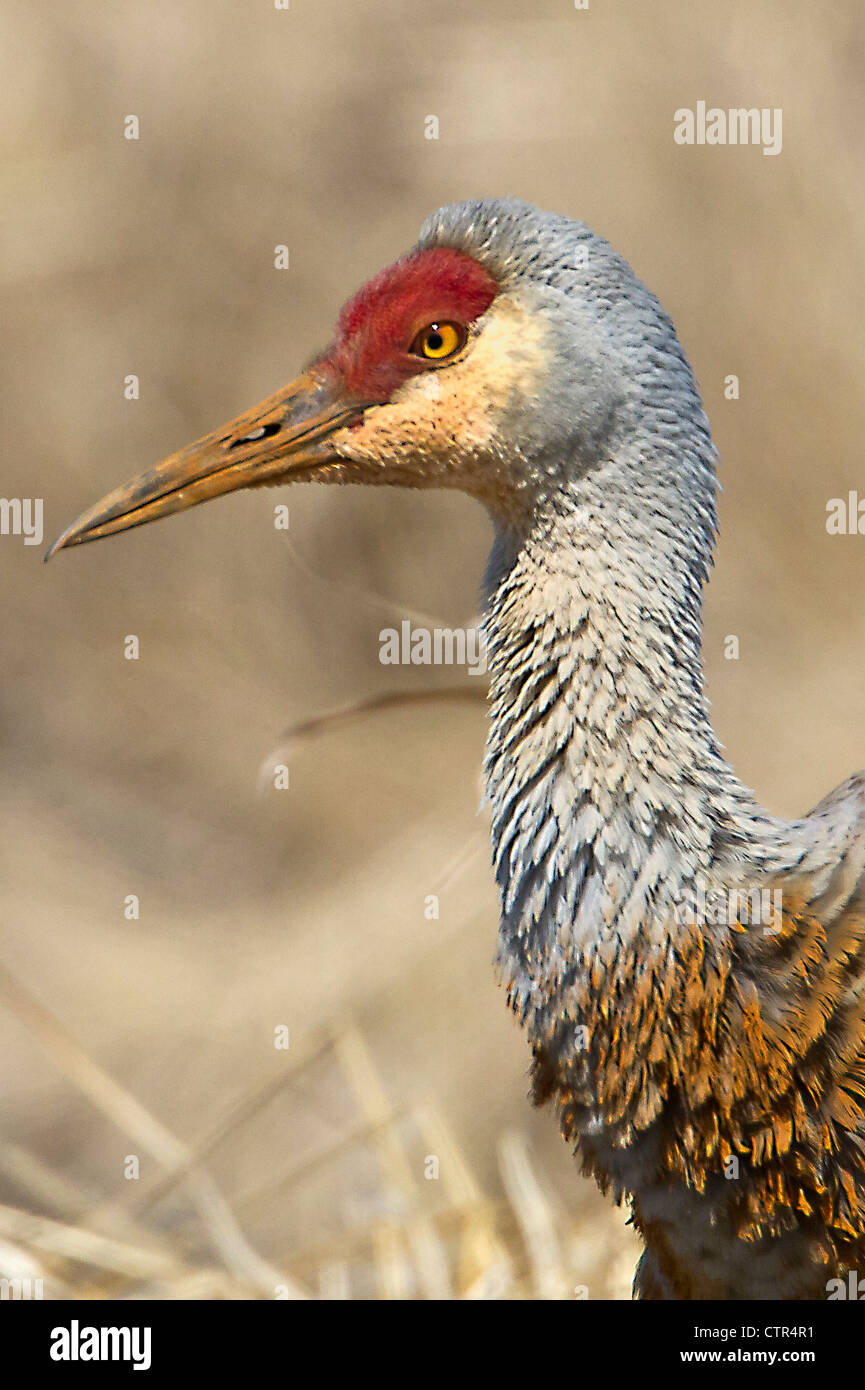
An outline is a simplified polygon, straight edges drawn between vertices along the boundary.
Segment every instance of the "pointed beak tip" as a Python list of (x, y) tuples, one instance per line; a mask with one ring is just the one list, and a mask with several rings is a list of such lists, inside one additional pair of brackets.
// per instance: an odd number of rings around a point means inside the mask
[(290, 480), (333, 460), (328, 438), (366, 408), (345, 393), (341, 381), (308, 371), (267, 399), (219, 429), (174, 454), (111, 493), (76, 519), (53, 543), (44, 556), (46, 562), (59, 551), (136, 527), (241, 488)]
[(75, 544), (74, 538), (70, 534), (68, 529), (55, 539), (43, 556), (43, 562), (46, 563), (50, 560), (61, 550)]

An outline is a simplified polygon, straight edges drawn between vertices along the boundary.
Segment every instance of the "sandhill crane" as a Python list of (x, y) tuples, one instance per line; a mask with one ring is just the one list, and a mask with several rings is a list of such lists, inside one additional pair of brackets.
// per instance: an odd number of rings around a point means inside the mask
[(253, 409), (107, 496), (63, 533), (51, 551), (107, 536), (241, 487), (305, 480), (463, 489), (487, 505), (496, 531), (483, 589), (490, 664), (490, 723), (484, 770), (502, 907), (498, 962), (511, 1005), (532, 1042), (534, 1099), (553, 1099), (585, 1172), (618, 1199), (628, 1197), (645, 1246), (633, 1284), (637, 1298), (825, 1299), (829, 1280), (865, 1267), (865, 964), (865, 774), (853, 776), (800, 821), (779, 820), (762, 809), (722, 756), (702, 693), (701, 598), (715, 538), (715, 452), (695, 380), (668, 316), (619, 254), (583, 224), (508, 198), (448, 205), (429, 217), (413, 250), (364, 286), (339, 315), (332, 345), (300, 378)]

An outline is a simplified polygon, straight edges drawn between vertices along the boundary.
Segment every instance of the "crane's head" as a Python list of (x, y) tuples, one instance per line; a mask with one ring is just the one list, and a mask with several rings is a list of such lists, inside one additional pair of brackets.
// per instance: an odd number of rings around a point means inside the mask
[(529, 514), (540, 499), (604, 464), (635, 438), (654, 406), (669, 422), (675, 394), (700, 408), (693, 380), (668, 318), (619, 255), (584, 225), (511, 199), (453, 204), (428, 218), (416, 247), (365, 285), (341, 310), (331, 346), (297, 379), (250, 410), (107, 495), (65, 530), (48, 554), (140, 525), (240, 488), (305, 480), (459, 488), (481, 499), (500, 520)]

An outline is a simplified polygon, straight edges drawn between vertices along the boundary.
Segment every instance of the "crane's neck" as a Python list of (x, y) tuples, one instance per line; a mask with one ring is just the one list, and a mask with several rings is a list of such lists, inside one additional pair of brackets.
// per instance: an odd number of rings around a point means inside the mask
[(499, 527), (486, 581), (491, 717), (485, 767), (495, 866), (502, 897), (501, 967), (517, 999), (552, 998), (566, 975), (613, 941), (628, 944), (651, 921), (675, 931), (675, 905), (711, 879), (726, 854), (747, 855), (757, 821), (765, 832), (769, 821), (724, 761), (711, 727), (703, 694), (701, 647), (701, 596), (711, 540), (695, 541), (696, 529), (684, 515), (676, 522), (617, 483), (614, 471), (579, 483), (536, 508), (526, 528)]

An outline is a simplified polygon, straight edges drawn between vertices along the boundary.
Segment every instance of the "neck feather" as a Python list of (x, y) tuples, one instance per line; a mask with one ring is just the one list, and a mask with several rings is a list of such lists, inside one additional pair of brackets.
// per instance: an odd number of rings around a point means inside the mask
[(694, 529), (684, 517), (678, 526), (639, 499), (610, 487), (610, 478), (581, 482), (537, 509), (523, 534), (499, 530), (487, 577), (487, 633), (490, 661), (491, 726), (485, 762), (487, 797), (491, 809), (494, 862), (503, 903), (499, 962), (512, 991), (525, 1002), (539, 991), (548, 999), (569, 968), (604, 949), (604, 942), (628, 943), (651, 922), (669, 936), (677, 917), (673, 909), (700, 884), (711, 885), (721, 862), (746, 860), (755, 842), (769, 842), (776, 827), (736, 778), (720, 752), (704, 699), (700, 640), (701, 592), (709, 557), (694, 542)]

